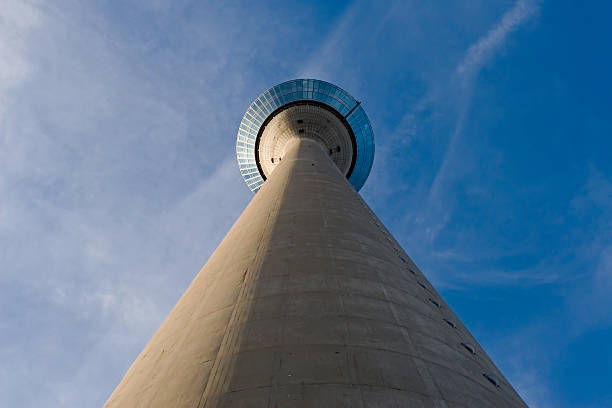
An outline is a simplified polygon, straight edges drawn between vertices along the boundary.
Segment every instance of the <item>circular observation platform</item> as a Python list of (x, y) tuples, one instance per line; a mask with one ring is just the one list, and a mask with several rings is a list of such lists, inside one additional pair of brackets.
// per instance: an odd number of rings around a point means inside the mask
[(341, 88), (327, 82), (311, 79), (296, 79), (279, 84), (264, 92), (250, 105), (242, 119), (237, 136), (236, 151), (241, 174), (248, 186), (253, 192), (257, 192), (261, 186), (281, 161), (288, 141), (294, 138), (310, 138), (320, 143), (331, 159), (354, 187), (357, 191), (363, 186), (370, 172), (374, 156), (374, 138), (372, 128), (365, 112), (358, 101)]

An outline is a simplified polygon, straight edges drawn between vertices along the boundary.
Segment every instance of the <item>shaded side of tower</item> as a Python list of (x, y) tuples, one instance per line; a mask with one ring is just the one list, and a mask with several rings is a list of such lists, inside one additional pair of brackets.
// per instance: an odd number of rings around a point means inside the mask
[(109, 407), (406, 407), (525, 407), (521, 399), (460, 321), (316, 142), (298, 138), (257, 194), (135, 362), (104, 406)]

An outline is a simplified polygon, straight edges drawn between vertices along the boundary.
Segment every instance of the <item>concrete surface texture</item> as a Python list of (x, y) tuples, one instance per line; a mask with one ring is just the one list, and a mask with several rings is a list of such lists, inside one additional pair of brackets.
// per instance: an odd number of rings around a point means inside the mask
[(318, 143), (307, 139), (293, 139), (275, 169), (137, 359), (108, 400), (105, 407), (199, 407), (444, 407), (448, 408), (503, 407), (526, 407), (521, 399), (463, 325), (334, 164)]

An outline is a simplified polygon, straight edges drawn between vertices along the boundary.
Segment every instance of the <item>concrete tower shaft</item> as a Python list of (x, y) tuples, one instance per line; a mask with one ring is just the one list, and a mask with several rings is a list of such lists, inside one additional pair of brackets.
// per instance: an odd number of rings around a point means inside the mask
[(263, 185), (110, 397), (105, 407), (418, 407), (525, 407), (524, 403), (462, 324), (372, 212), (318, 141), (295, 137), (286, 147), (283, 158)]

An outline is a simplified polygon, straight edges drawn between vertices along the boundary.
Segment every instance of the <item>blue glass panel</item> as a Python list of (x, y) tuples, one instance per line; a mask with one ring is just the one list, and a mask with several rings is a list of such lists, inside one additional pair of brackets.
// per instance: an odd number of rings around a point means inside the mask
[[(275, 86), (266, 91), (253, 102), (245, 114), (239, 127), (236, 148), (241, 171), (252, 191), (256, 192), (264, 182), (256, 167), (254, 145), (256, 136), (267, 116), (280, 107), (288, 103), (299, 100), (316, 100), (326, 104), (336, 110), (344, 116), (355, 106), (356, 102), (352, 96), (340, 88), (327, 82), (311, 79), (301, 79), (288, 81)], [(360, 105), (351, 114), (347, 120), (354, 132), (357, 144), (356, 164), (349, 180), (357, 190), (363, 185), (371, 169), (374, 155), (374, 146), (372, 129), (364, 110)]]

